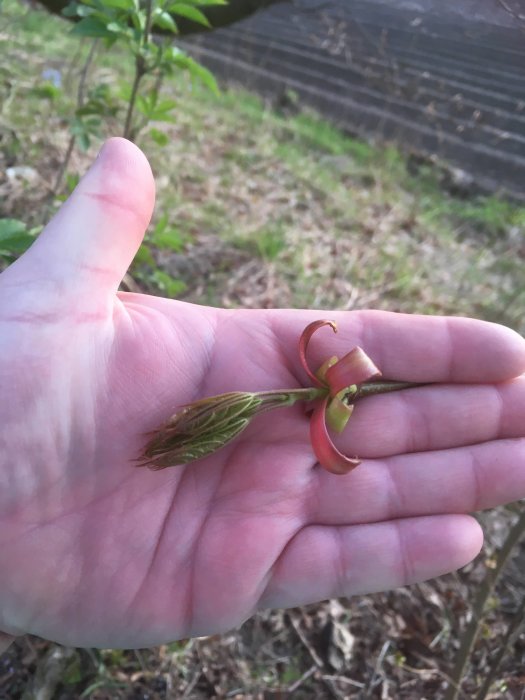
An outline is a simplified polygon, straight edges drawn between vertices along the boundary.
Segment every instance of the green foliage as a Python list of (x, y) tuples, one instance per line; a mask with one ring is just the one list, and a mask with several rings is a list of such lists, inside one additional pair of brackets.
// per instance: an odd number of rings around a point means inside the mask
[(513, 227), (525, 228), (525, 207), (517, 207), (508, 201), (492, 196), (489, 197), (479, 198), (456, 204), (456, 210), (458, 215), (463, 219), (483, 229), (488, 230), (494, 233), (501, 233), (506, 231), (509, 227)]
[(169, 142), (169, 138), (166, 133), (154, 127), (149, 130), (148, 134), (150, 137), (158, 146), (163, 147), (167, 146)]
[(153, 230), (148, 236), (149, 240), (153, 244), (159, 248), (171, 250), (175, 252), (181, 252), (184, 248), (187, 242), (187, 236), (181, 231), (170, 224), (168, 216), (164, 213), (160, 218)]
[(153, 90), (145, 95), (140, 95), (137, 97), (136, 106), (137, 111), (143, 115), (149, 124), (150, 121), (168, 122), (174, 121), (174, 117), (172, 113), (177, 103), (173, 100), (169, 99), (160, 99), (157, 91)]
[(38, 229), (33, 229), (29, 230), (24, 222), (16, 219), (2, 218), (0, 221), (0, 258), (5, 262), (10, 263), (28, 249), (33, 242)]
[(49, 81), (45, 81), (39, 85), (32, 88), (30, 92), (35, 97), (42, 99), (54, 100), (62, 94), (62, 90), (56, 85)]
[(279, 223), (266, 226), (255, 233), (255, 245), (260, 256), (267, 261), (274, 261), (282, 252), (286, 246), (285, 227)]
[[(217, 83), (210, 71), (172, 44), (172, 38), (152, 38), (156, 27), (177, 34), (176, 16), (183, 17), (208, 27), (209, 23), (199, 7), (225, 4), (225, 0), (154, 0), (143, 2), (136, 0), (75, 0), (66, 7), (62, 14), (78, 19), (70, 32), (71, 36), (91, 39), (106, 49), (102, 60), (107, 61), (107, 48), (119, 52), (119, 63), (129, 58), (135, 65), (135, 78), (121, 89), (112, 87), (112, 79), (89, 86), (89, 68), (96, 49), (93, 44), (81, 74), (76, 107), (68, 107), (67, 95), (59, 84), (46, 79), (29, 89), (29, 95), (61, 113), (68, 125), (72, 140), (55, 186), (55, 201), (63, 201), (78, 183), (78, 175), (66, 172), (74, 146), (85, 152), (108, 132), (116, 133), (115, 122), (121, 119), (123, 135), (134, 140), (146, 129), (148, 137), (158, 146), (165, 147), (170, 142), (167, 134), (151, 124), (174, 122), (178, 102), (167, 95), (163, 87), (165, 79), (173, 79), (183, 73), (215, 94), (219, 94)], [(169, 223), (168, 216), (160, 218), (154, 229), (140, 249), (136, 259), (140, 277), (172, 297), (184, 291), (186, 284), (157, 269), (152, 249), (159, 248), (180, 252), (186, 243), (185, 235)], [(29, 231), (23, 221), (2, 220), (0, 231), (0, 257), (6, 262), (11, 262), (27, 248), (34, 239), (35, 231)], [(14, 6), (21, 24), (31, 37), (36, 32), (40, 37), (42, 20), (38, 13), (22, 13)], [(15, 129), (11, 137), (13, 154), (19, 147)], [(6, 85), (17, 85), (16, 76), (7, 76)], [(13, 90), (6, 99), (16, 96)], [(42, 31), (47, 32), (46, 22)]]
[(173, 277), (168, 273), (160, 269), (156, 269), (151, 275), (151, 279), (166, 296), (172, 298), (176, 298), (186, 290), (187, 286), (185, 282), (179, 279)]
[(97, 116), (76, 116), (71, 120), (70, 127), (70, 131), (75, 139), (77, 144), (82, 151), (87, 151), (91, 145), (91, 137), (100, 137), (101, 119)]
[(316, 115), (309, 113), (302, 113), (293, 118), (293, 134), (302, 140), (304, 145), (308, 145), (326, 153), (336, 155), (350, 155), (362, 163), (369, 163), (374, 153), (374, 149), (367, 143), (347, 136), (342, 131)]
[[(161, 97), (159, 88), (165, 78), (171, 78), (182, 70), (217, 94), (217, 83), (210, 72), (180, 49), (172, 45), (170, 38), (152, 39), (155, 27), (177, 34), (178, 30), (174, 15), (190, 19), (202, 25), (209, 26), (208, 20), (193, 0), (182, 0), (175, 2), (168, 0), (150, 0), (144, 4), (134, 0), (74, 0), (64, 10), (65, 16), (79, 18), (72, 30), (72, 35), (102, 40), (108, 48), (116, 44), (123, 47), (135, 60), (135, 79), (127, 94), (128, 110), (123, 136), (134, 139), (152, 121), (169, 121), (176, 106), (175, 101)], [(81, 147), (85, 147), (94, 127), (92, 123), (86, 127), (75, 122), (75, 134)], [(153, 79), (147, 90), (139, 94), (138, 87), (146, 76)], [(224, 0), (210, 0), (200, 4), (211, 5), (224, 4)], [(99, 108), (98, 114), (103, 116), (103, 109)], [(132, 120), (137, 112), (138, 118)]]
[(74, 686), (83, 681), (84, 679), (84, 672), (82, 667), (80, 655), (76, 651), (63, 671), (60, 682), (66, 686)]
[(173, 13), (191, 20), (197, 23), (207, 27), (211, 26), (205, 15), (195, 6), (182, 2), (177, 2), (169, 5), (168, 10)]
[[(135, 256), (133, 263), (135, 268), (142, 266), (147, 266), (152, 268), (156, 268), (156, 262), (154, 257), (148, 244), (145, 241), (140, 247)], [(144, 277), (143, 273), (139, 273), (140, 276)]]
[(103, 118), (113, 117), (117, 116), (121, 107), (117, 97), (112, 93), (110, 85), (106, 83), (100, 83), (87, 90), (87, 99), (83, 101), (82, 106), (77, 109), (77, 115), (83, 116), (88, 115), (97, 115)]
[(90, 88), (87, 92), (87, 96), (76, 108), (69, 124), (69, 129), (79, 148), (83, 151), (87, 151), (90, 147), (93, 139), (102, 139), (103, 126), (109, 119), (117, 117), (121, 109), (121, 105), (108, 84), (102, 83)]
[(134, 276), (141, 280), (148, 286), (153, 285), (167, 296), (173, 298), (180, 296), (188, 288), (184, 281), (174, 277), (165, 271), (158, 268), (153, 252), (154, 249), (169, 250), (177, 253), (183, 251), (189, 236), (171, 224), (168, 216), (164, 214), (159, 219), (140, 247), (134, 259)]
[(70, 195), (76, 187), (80, 180), (80, 176), (78, 173), (74, 173), (70, 172), (65, 175), (64, 191), (60, 194), (56, 196), (56, 202), (64, 202)]

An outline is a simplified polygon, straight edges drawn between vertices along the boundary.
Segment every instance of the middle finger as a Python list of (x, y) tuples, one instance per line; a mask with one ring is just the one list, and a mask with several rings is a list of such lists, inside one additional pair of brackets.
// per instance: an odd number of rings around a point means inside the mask
[(518, 437), (524, 434), (525, 396), (525, 375), (511, 381), (493, 385), (440, 385), (421, 387), (368, 398), (358, 401), (351, 418), (343, 433), (334, 439), (340, 450), (349, 455), (357, 455), (362, 458), (381, 458), (411, 452), (438, 450), (469, 445), (496, 439)]

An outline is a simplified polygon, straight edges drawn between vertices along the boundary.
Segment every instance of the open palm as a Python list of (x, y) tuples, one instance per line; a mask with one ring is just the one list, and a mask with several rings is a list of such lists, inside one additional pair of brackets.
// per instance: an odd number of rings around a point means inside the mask
[(216, 454), (191, 465), (155, 472), (133, 466), (148, 433), (185, 402), (226, 391), (292, 388), (305, 382), (297, 357), (297, 340), (304, 326), (328, 313), (301, 311), (227, 311), (116, 291), (147, 226), (154, 200), (153, 180), (145, 157), (130, 143), (114, 138), (105, 148), (73, 195), (28, 252), (0, 276), (0, 367), (3, 391), (0, 416), (0, 627), (7, 634), (33, 633), (63, 643), (80, 646), (147, 646), (186, 636), (222, 631), (237, 625), (261, 607), (298, 605), (334, 596), (381, 590), (435, 576), (463, 565), (478, 553), (483, 537), (475, 520), (463, 514), (525, 496), (525, 378), (525, 342), (509, 329), (476, 321), (366, 312), (327, 314), (338, 321), (340, 334), (321, 330), (312, 343), (312, 364), (361, 344), (388, 378), (440, 384), (365, 400), (359, 404), (339, 445), (347, 452), (364, 457), (363, 465), (345, 477), (331, 475), (316, 465), (309, 441), (308, 422), (299, 406), (258, 417), (240, 438)]

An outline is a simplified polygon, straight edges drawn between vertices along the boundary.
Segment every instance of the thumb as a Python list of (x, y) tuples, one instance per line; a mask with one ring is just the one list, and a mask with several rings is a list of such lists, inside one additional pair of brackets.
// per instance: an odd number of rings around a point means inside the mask
[(25, 267), (33, 282), (45, 281), (51, 283), (56, 293), (69, 299), (89, 296), (93, 302), (114, 294), (141, 243), (152, 213), (155, 198), (153, 177), (147, 158), (133, 143), (121, 138), (113, 138), (105, 143), (94, 163), (71, 195), (24, 256), (10, 268), (13, 274)]

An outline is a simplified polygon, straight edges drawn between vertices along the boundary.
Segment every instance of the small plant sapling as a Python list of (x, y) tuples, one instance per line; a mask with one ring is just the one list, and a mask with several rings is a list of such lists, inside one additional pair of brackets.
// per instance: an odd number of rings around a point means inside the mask
[(334, 321), (320, 320), (307, 325), (299, 340), (299, 354), (301, 363), (312, 383), (312, 387), (255, 392), (235, 391), (198, 400), (183, 407), (152, 435), (138, 461), (140, 466), (147, 466), (154, 470), (188, 463), (212, 454), (236, 438), (249, 424), (255, 416), (273, 409), (292, 405), (301, 400), (314, 405), (310, 420), (310, 435), (313, 451), (320, 465), (334, 474), (346, 474), (360, 464), (359, 457), (349, 457), (341, 453), (334, 444), (327, 429), (339, 433), (343, 431), (351, 415), (356, 401), (367, 396), (420, 386), (417, 382), (377, 381), (382, 374), (368, 355), (358, 346), (341, 358), (331, 357), (314, 373), (308, 365), (306, 354), (310, 339), (317, 330), (328, 325), (337, 333), (337, 327)]
[[(116, 44), (124, 48), (126, 52), (134, 60), (134, 74), (131, 85), (122, 90), (126, 103), (122, 135), (135, 142), (139, 134), (152, 122), (173, 122), (173, 111), (178, 106), (176, 102), (161, 95), (161, 89), (165, 78), (171, 78), (184, 71), (217, 94), (217, 84), (211, 72), (171, 42), (179, 32), (175, 17), (185, 17), (206, 28), (210, 28), (209, 21), (193, 0), (95, 0), (76, 0), (69, 3), (63, 11), (64, 16), (78, 20), (71, 33), (79, 37), (89, 37), (102, 42), (106, 49)], [(163, 133), (154, 128), (150, 135), (159, 145), (166, 145), (168, 141)], [(225, 4), (225, 0), (206, 0), (202, 5), (211, 6)], [(156, 29), (169, 33), (163, 36), (156, 34)], [(90, 125), (96, 115), (89, 113)], [(76, 129), (81, 129), (76, 121)], [(83, 121), (87, 118), (82, 112)], [(148, 77), (150, 82), (143, 83)]]

